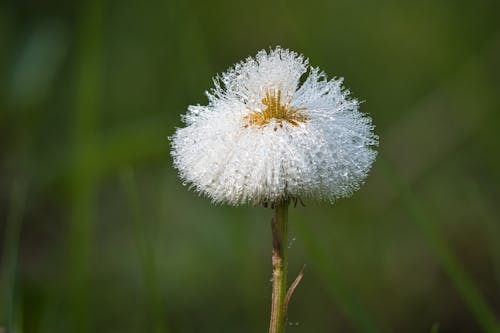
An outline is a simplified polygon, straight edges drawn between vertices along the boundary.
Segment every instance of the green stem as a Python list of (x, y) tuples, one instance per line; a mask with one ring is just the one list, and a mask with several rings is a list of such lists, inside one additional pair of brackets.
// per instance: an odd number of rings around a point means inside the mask
[(285, 311), (286, 305), (286, 291), (287, 259), (287, 231), (288, 209), (289, 201), (275, 203), (275, 215), (272, 221), (273, 251), (272, 252), (272, 265), (273, 269), (272, 278), (272, 301), (270, 325), (269, 333), (281, 333), (284, 331), (286, 315)]

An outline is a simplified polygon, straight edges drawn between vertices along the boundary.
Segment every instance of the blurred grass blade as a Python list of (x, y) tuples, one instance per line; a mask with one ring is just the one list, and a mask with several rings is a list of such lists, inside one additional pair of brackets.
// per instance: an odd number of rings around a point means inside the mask
[(15, 319), (19, 315), (14, 311), (18, 305), (16, 301), (16, 295), (15, 291), (16, 287), (18, 258), (20, 237), (27, 193), (27, 188), (26, 184), (18, 182), (14, 182), (11, 195), (11, 203), (10, 208), (6, 222), (4, 237), (3, 260), (2, 259), (3, 267), (2, 268), (4, 285), (2, 290), (3, 298), (2, 322), (5, 326), (6, 332), (12, 332), (15, 328), (19, 328), (20, 323), (16, 323)]
[(360, 332), (375, 333), (380, 331), (375, 323), (359, 302), (355, 294), (345, 281), (343, 280), (332, 262), (331, 252), (324, 246), (322, 246), (311, 230), (308, 223), (297, 223), (296, 227), (303, 241), (304, 245), (309, 257), (314, 261), (314, 265), (320, 269), (320, 276), (325, 279), (325, 284), (332, 298), (337, 302), (339, 306), (345, 313), (353, 325)]
[(70, 183), (70, 197), (71, 201), (69, 221), (68, 251), (69, 259), (68, 265), (69, 273), (69, 330), (74, 333), (86, 333), (92, 331), (92, 315), (91, 296), (93, 289), (91, 285), (91, 267), (94, 200), (98, 178), (98, 172), (95, 167), (98, 156), (98, 150), (90, 144), (95, 136), (97, 117), (99, 111), (100, 89), (100, 66), (102, 23), (102, 3), (97, 0), (83, 2), (80, 11), (75, 69), (75, 83), (76, 89), (74, 123), (74, 140), (72, 150), (73, 160)]
[(380, 157), (377, 162), (378, 166), (382, 171), (387, 182), (393, 186), (396, 193), (399, 193), (399, 199), (402, 206), (406, 211), (411, 221), (417, 225), (428, 242), (443, 268), (450, 278), (459, 293), (474, 316), (477, 322), (484, 332), (493, 333), (498, 333), (500, 330), (500, 326), (495, 315), (465, 270), (448, 245), (445, 239), (441, 234), (436, 223), (426, 212), (423, 206), (412, 192), (409, 187), (402, 182), (388, 163)]
[(138, 194), (133, 170), (129, 167), (121, 171), (121, 180), (126, 191), (131, 213), (131, 219), (136, 237), (136, 243), (141, 263), (142, 274), (146, 290), (148, 307), (144, 316), (152, 320), (153, 332), (159, 333), (168, 332), (164, 308), (161, 298), (161, 291), (158, 284), (157, 272), (153, 244), (150, 238), (143, 212)]
[(435, 323), (431, 328), (430, 333), (438, 333), (439, 331), (439, 325), (440, 327), (439, 323)]

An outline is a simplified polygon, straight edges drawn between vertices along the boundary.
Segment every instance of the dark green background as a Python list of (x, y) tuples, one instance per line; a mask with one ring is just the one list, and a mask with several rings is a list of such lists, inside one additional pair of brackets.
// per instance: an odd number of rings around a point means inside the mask
[(364, 187), (352, 197), (332, 205), (311, 203), (290, 210), (290, 280), (306, 265), (305, 276), (290, 305), (288, 332), (431, 332), (492, 332), (499, 332), (500, 302), (500, 158), (499, 154), (500, 92), (500, 2), (496, 0), (464, 1), (447, 0), (225, 1), (180, 0), (152, 1), (18, 1), (0, 2), (0, 228), (1, 235), (0, 325), (18, 332), (267, 332), (270, 303), (270, 209), (216, 206), (183, 187), (171, 165), (169, 140), (188, 105), (208, 102), (203, 92), (211, 87), (211, 77), (261, 49), (279, 45), (302, 53), (331, 76), (342, 76), (355, 97), (364, 101), (361, 110), (372, 115), (380, 141), (379, 156)]

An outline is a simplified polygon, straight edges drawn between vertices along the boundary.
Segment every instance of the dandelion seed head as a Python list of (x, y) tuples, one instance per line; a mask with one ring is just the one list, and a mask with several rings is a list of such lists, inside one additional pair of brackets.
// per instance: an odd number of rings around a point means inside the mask
[(214, 87), (207, 95), (210, 102), (205, 106), (190, 106), (183, 118), (186, 127), (177, 129), (171, 140), (173, 160), (182, 180), (217, 203), (226, 203), (231, 205), (271, 203), (295, 198), (327, 200), (332, 202), (336, 199), (349, 196), (358, 189), (366, 177), (376, 156), (376, 151), (372, 148), (378, 145), (378, 138), (373, 132), (372, 119), (359, 111), (359, 104), (342, 85), (342, 79), (328, 79), (325, 73), (314, 67), (310, 67), (308, 60), (294, 52), (279, 47), (268, 52), (262, 50), (253, 58), (249, 57), (214, 79)]

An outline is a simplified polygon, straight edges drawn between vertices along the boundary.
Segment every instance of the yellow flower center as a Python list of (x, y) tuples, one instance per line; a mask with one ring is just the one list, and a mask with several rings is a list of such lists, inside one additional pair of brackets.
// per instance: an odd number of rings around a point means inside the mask
[[(308, 118), (300, 112), (305, 108), (297, 108), (291, 105), (287, 102), (283, 103), (281, 96), (281, 91), (277, 89), (277, 92), (273, 94), (269, 91), (267, 91), (265, 96), (262, 100), (262, 104), (266, 107), (262, 110), (258, 109), (250, 110), (251, 112), (242, 117), (247, 121), (245, 127), (252, 126), (264, 127), (273, 119), (275, 119), (280, 127), (283, 127), (283, 122), (287, 122), (294, 126), (299, 126), (300, 122), (305, 122)], [(273, 129), (277, 131), (277, 128)]]

